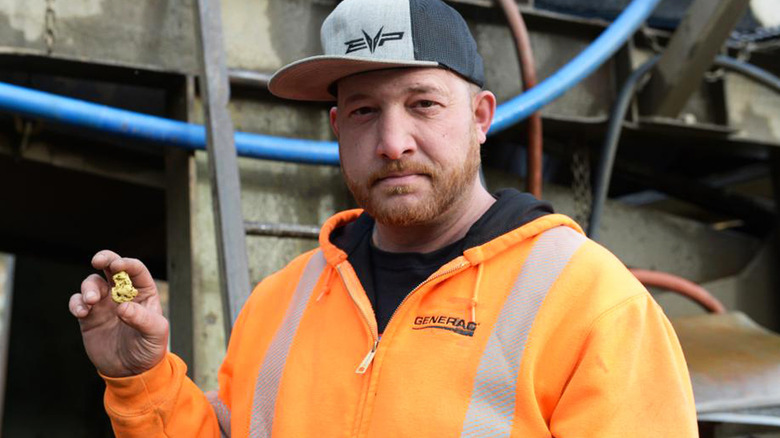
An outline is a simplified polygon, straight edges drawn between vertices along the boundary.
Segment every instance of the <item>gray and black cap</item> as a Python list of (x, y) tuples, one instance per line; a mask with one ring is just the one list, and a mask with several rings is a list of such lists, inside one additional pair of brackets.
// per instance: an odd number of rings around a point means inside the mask
[(323, 23), (321, 33), (324, 55), (306, 58), (283, 67), (273, 75), (268, 86), (270, 91), (277, 96), (290, 99), (316, 101), (331, 101), (336, 98), (332, 93), (332, 85), (340, 79), (354, 74), (376, 70), (405, 67), (442, 67), (457, 73), (466, 80), (482, 87), (484, 83), (484, 67), (475, 42), (462, 16), (441, 0), (345, 0), (339, 4)]

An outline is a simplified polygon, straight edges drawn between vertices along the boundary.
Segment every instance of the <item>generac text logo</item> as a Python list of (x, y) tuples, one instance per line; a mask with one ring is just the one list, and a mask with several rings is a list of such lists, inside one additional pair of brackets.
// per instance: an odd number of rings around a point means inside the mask
[(451, 331), (457, 334), (470, 337), (473, 336), (478, 324), (474, 322), (468, 322), (462, 318), (443, 315), (439, 315), (435, 316), (417, 316), (414, 321), (413, 330), (436, 329)]

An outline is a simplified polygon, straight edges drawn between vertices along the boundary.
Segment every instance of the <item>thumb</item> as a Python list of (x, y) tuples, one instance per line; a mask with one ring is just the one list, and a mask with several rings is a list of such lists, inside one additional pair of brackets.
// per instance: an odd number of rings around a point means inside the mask
[(127, 302), (119, 305), (117, 309), (117, 316), (126, 324), (139, 332), (146, 337), (156, 337), (163, 336), (167, 328), (167, 323), (165, 319), (162, 315), (153, 312), (138, 303), (132, 302)]

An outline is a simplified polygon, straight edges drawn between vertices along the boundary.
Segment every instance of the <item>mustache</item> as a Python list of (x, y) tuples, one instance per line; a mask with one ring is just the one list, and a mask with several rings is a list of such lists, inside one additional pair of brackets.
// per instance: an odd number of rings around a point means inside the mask
[(433, 177), (437, 176), (437, 171), (433, 166), (423, 163), (406, 160), (395, 160), (387, 163), (377, 170), (371, 173), (369, 179), (370, 186), (372, 186), (382, 179), (401, 173), (410, 173), (427, 175)]

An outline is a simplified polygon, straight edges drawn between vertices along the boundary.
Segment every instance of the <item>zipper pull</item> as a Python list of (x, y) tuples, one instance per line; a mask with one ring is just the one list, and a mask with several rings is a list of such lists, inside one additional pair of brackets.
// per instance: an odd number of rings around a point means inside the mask
[(364, 358), (355, 372), (358, 374), (365, 374), (374, 357), (375, 356), (379, 341), (377, 339), (373, 344), (372, 348)]

